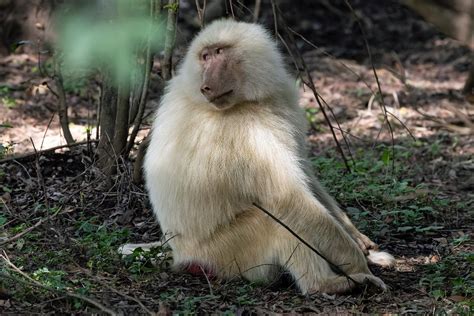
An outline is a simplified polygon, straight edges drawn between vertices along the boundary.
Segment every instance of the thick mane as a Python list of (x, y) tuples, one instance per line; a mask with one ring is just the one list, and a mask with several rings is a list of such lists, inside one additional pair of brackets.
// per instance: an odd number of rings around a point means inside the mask
[[(358, 230), (314, 177), (310, 162), (305, 157), (305, 117), (298, 105), (296, 84), (286, 71), (276, 43), (262, 26), (229, 20), (221, 20), (211, 24), (194, 39), (182, 65), (163, 97), (154, 124), (144, 166), (147, 186), (154, 212), (173, 252), (174, 266), (178, 269), (200, 265), (203, 271), (211, 271), (221, 278), (233, 278), (241, 275), (253, 282), (276, 280), (281, 266), (291, 274), (302, 293), (324, 292), (337, 293), (348, 291), (360, 283), (372, 283), (382, 289), (386, 288), (384, 282), (370, 272), (364, 251), (370, 252), (369, 260), (387, 266), (394, 260), (391, 256), (373, 251), (375, 244)], [(263, 206), (327, 257), (320, 257), (261, 211), (255, 204)], [(345, 275), (335, 272), (326, 260), (341, 267)]]
[(198, 61), (201, 50), (205, 47), (218, 44), (227, 45), (231, 47), (240, 54), (242, 71), (245, 73), (245, 82), (242, 83), (247, 94), (250, 100), (262, 100), (274, 95), (275, 91), (288, 90), (289, 86), (293, 85), (294, 80), (289, 76), (284, 65), (282, 56), (278, 49), (277, 45), (267, 30), (263, 26), (226, 19), (215, 21), (199, 33), (193, 41), (178, 72), (178, 77), (179, 85), (189, 87), (188, 92), (194, 94), (199, 93), (199, 87), (197, 83), (200, 79), (200, 67)]
[(205, 47), (220, 43), (226, 43), (230, 44), (238, 49), (248, 50), (250, 42), (253, 50), (268, 51), (270, 47), (277, 52), (277, 47), (269, 34), (262, 26), (253, 24), (226, 19), (225, 19), (215, 21), (197, 35), (190, 47), (189, 52), (192, 54), (197, 53)]

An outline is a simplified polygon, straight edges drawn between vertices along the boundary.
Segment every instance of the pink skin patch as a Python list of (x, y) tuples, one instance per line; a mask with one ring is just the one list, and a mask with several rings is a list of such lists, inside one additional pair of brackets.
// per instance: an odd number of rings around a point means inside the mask
[(183, 270), (195, 276), (207, 276), (207, 278), (212, 279), (216, 278), (217, 276), (215, 272), (211, 267), (195, 262), (191, 262), (191, 263), (184, 265), (183, 266)]

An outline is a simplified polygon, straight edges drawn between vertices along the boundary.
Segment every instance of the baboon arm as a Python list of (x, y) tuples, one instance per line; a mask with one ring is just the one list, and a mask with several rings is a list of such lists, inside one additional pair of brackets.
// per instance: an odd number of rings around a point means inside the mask
[(346, 230), (325, 205), (319, 201), (313, 194), (311, 184), (311, 179), (305, 172), (304, 166), (301, 162), (301, 158), (295, 155), (294, 143), (282, 141), (283, 137), (276, 132), (268, 128), (257, 128), (253, 132), (255, 146), (251, 152), (255, 153), (252, 159), (254, 168), (255, 182), (254, 192), (257, 196), (257, 203), (269, 211), (287, 225), (295, 232), (303, 237), (319, 250), (334, 253), (334, 248), (339, 252), (351, 253), (355, 255), (358, 251), (363, 256), (362, 252)]
[(367, 236), (363, 234), (357, 229), (348, 216), (338, 205), (336, 201), (331, 197), (317, 180), (312, 176), (311, 187), (312, 191), (315, 196), (329, 211), (339, 222), (346, 230), (357, 243), (361, 249), (365, 254), (369, 254), (369, 249), (378, 249), (378, 246), (373, 242)]
[[(261, 169), (259, 173), (266, 182), (258, 187), (266, 188), (259, 195), (261, 205), (288, 226), (297, 234), (328, 258), (335, 264), (349, 264), (343, 268), (350, 274), (352, 266), (357, 267), (366, 266), (366, 260), (364, 254), (340, 222), (334, 216), (312, 193), (308, 178), (299, 164), (297, 158), (291, 156), (289, 152), (285, 152), (285, 146), (278, 147), (278, 143), (271, 144), (267, 141), (266, 146), (273, 146), (275, 150), (271, 151), (273, 155), (266, 166), (263, 162), (259, 164), (266, 167), (266, 173)], [(262, 145), (260, 149), (266, 147)], [(273, 154), (278, 151), (278, 155)]]
[(368, 237), (359, 231), (352, 222), (347, 214), (341, 209), (337, 203), (327, 192), (319, 182), (310, 172), (311, 168), (306, 168), (306, 173), (309, 179), (310, 178), (311, 190), (316, 199), (327, 208), (331, 215), (334, 217), (357, 244), (362, 251), (367, 257), (368, 261), (373, 264), (385, 267), (389, 267), (395, 265), (395, 258), (388, 253), (379, 251), (379, 247)]
[(342, 269), (347, 273), (357, 272), (366, 265), (366, 260), (364, 254), (355, 242), (342, 226), (321, 203), (303, 188), (295, 188), (280, 197), (279, 201), (271, 206), (269, 210), (297, 234), (317, 250), (334, 264), (341, 265)]

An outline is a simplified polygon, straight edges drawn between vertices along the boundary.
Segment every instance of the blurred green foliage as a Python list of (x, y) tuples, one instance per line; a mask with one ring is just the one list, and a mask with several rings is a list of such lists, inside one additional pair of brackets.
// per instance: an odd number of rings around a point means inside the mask
[(80, 7), (77, 3), (71, 7), (64, 7), (56, 17), (56, 24), (59, 31), (57, 45), (57, 49), (62, 60), (62, 66), (65, 72), (81, 74), (83, 77), (84, 71), (90, 73), (96, 70), (105, 71), (115, 79), (115, 83), (127, 82), (131, 79), (130, 75), (136, 66), (139, 58), (137, 52), (143, 51), (146, 45), (150, 45), (152, 51), (157, 51), (161, 48), (164, 41), (163, 32), (164, 27), (160, 19), (154, 18), (148, 5), (149, 1), (133, 2), (126, 0), (112, 1), (106, 6), (96, 6)]

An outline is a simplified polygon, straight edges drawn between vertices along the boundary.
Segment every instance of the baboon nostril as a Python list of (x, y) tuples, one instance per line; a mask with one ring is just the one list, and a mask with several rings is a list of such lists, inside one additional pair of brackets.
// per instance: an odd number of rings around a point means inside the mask
[(209, 86), (205, 85), (204, 84), (201, 88), (201, 93), (205, 94), (211, 92), (211, 88)]

